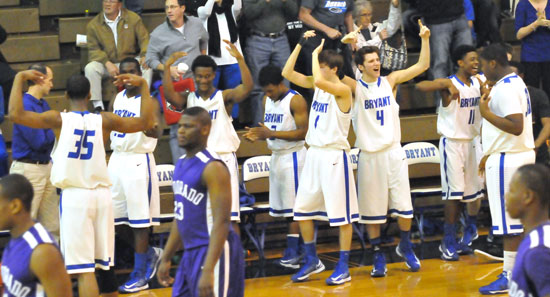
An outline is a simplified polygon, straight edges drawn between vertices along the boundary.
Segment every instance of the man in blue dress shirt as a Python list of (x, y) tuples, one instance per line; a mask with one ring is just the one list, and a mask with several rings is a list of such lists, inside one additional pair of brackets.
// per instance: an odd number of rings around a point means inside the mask
[[(24, 175), (31, 183), (35, 194), (31, 207), (31, 217), (36, 220), (40, 221), (49, 232), (58, 240), (59, 236), (59, 199), (56, 193), (56, 189), (52, 185), (50, 181), (51, 164), (50, 159), (50, 154), (54, 145), (55, 137), (52, 129), (35, 129), (17, 124), (13, 124), (12, 152), (13, 162), (10, 169), (10, 173), (16, 173)], [(41, 113), (50, 110), (48, 103), (42, 98), (48, 94), (53, 86), (52, 82), (53, 74), (50, 68), (40, 64), (33, 64), (28, 69), (36, 70), (46, 75), (44, 81), (40, 84), (35, 84), (29, 80), (29, 89), (24, 95), (23, 99), (24, 109), (30, 111)]]

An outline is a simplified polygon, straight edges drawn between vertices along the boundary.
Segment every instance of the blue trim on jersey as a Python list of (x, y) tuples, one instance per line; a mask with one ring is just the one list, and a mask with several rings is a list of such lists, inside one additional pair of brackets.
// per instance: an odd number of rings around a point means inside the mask
[(59, 206), (60, 218), (61, 220), (62, 212), (62, 192), (64, 191), (61, 191), (60, 194)]
[(465, 86), (465, 82), (464, 84), (456, 75), (454, 75), (450, 76), (451, 80), (453, 78), (457, 80), (457, 82), (458, 82), (463, 86)]
[[(152, 218), (152, 222), (160, 222), (163, 220), (160, 218)], [(172, 221), (173, 220), (173, 216), (172, 218), (169, 218), (169, 221)]]
[(370, 221), (385, 220), (387, 219), (387, 216), (385, 215), (381, 215), (383, 216), (361, 216), (361, 219), (364, 220)]
[(81, 264), (71, 265), (66, 265), (66, 269), (69, 271), (70, 270), (76, 270), (81, 269), (94, 268), (95, 270), (95, 263), (89, 263), (85, 264)]
[(83, 116), (87, 114), (90, 114), (90, 112), (88, 111), (70, 111), (77, 114), (81, 114), (79, 115)]
[(151, 223), (151, 219), (132, 220), (131, 220), (127, 218), (116, 218), (115, 221), (115, 223), (124, 222), (128, 222), (131, 224), (149, 224)]
[(231, 217), (239, 217), (239, 212), (231, 212)]
[(347, 218), (345, 217), (341, 217), (343, 218), (329, 219), (329, 223), (335, 223), (346, 222)]
[(294, 178), (295, 190), (295, 194), (297, 194), (298, 186), (298, 165), (297, 156), (297, 152), (293, 152), (293, 168)]
[(504, 197), (504, 166), (505, 153), (501, 153), (500, 157), (499, 166), (499, 188), (501, 212), (503, 228), (503, 234), (507, 234), (508, 232), (506, 222), (506, 217)]
[(400, 211), (396, 209), (389, 209), (388, 212), (389, 214), (393, 213), (397, 213), (401, 215), (411, 215), (413, 214), (413, 210), (405, 211)]
[(471, 195), (464, 196), (463, 199), (464, 200), (468, 200), (476, 198), (484, 192), (481, 190)]
[(523, 225), (519, 224), (521, 225), (510, 225), (510, 229), (513, 230), (519, 230), (523, 229)]
[(447, 186), (447, 190), (445, 194), (445, 200), (448, 200), (449, 197), (450, 187), (448, 180), (447, 167), (447, 163), (446, 144), (446, 140), (447, 140), (444, 136), (443, 139), (443, 148), (444, 162), (444, 166), (445, 178)]
[(501, 80), (501, 82), (506, 83), (511, 83), (511, 79), (514, 78), (518, 78), (518, 76), (519, 75), (516, 74), (508, 76)]
[(351, 223), (350, 212), (350, 196), (349, 181), (348, 164), (348, 160), (347, 155), (345, 150), (342, 150), (343, 154), (345, 181), (346, 201), (346, 216), (348, 223)]
[(302, 213), (296, 212), (295, 211), (294, 216), (299, 217), (320, 216), (318, 215), (327, 217), (327, 212), (319, 211), (315, 211), (317, 212)]
[(381, 78), (379, 75), (377, 82), (377, 86), (380, 87), (381, 82)]
[(104, 261), (100, 259), (95, 259), (95, 263), (98, 264), (105, 266), (109, 266), (110, 262), (110, 257), (108, 261)]
[(293, 209), (283, 209), (281, 210), (270, 208), (270, 212), (277, 214), (283, 214), (292, 213), (293, 211)]
[(150, 162), (149, 153), (146, 153), (147, 166), (148, 174), (148, 189), (147, 191), (149, 204), (151, 202), (152, 192), (152, 182), (151, 171)]
[(368, 89), (368, 84), (361, 79), (359, 81), (362, 85)]

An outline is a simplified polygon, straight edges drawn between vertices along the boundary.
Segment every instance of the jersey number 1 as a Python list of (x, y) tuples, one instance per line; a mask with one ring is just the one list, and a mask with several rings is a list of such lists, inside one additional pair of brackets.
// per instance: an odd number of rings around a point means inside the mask
[[(75, 129), (73, 134), (79, 136), (75, 144), (76, 150), (77, 151), (71, 152), (70, 151), (67, 158), (71, 158), (83, 160), (87, 160), (91, 159), (93, 152), (93, 142), (88, 140), (88, 136), (95, 136), (95, 130), (85, 130)], [(86, 149), (86, 153), (82, 153), (82, 148)]]

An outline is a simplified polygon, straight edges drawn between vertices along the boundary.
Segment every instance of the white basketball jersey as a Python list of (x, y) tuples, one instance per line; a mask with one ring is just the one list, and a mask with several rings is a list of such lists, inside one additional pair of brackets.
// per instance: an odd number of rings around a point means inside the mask
[(362, 80), (358, 81), (356, 87), (355, 107), (353, 120), (354, 130), (356, 134), (356, 141), (355, 146), (366, 152), (376, 152), (391, 146), (396, 143), (400, 143), (401, 139), (401, 135), (399, 115), (399, 106), (395, 100), (391, 86), (385, 77), (379, 77), (377, 82), (367, 83)]
[(446, 108), (440, 105), (437, 123), (437, 129), (439, 134), (448, 138), (453, 139), (471, 140), (480, 133), (481, 121), (481, 115), (479, 109), (479, 104), (481, 95), (479, 81), (474, 77), (470, 77), (470, 87), (461, 81), (454, 75), (450, 77), (453, 84), (459, 91), (459, 100), (452, 100)]
[(211, 150), (219, 154), (222, 153), (231, 153), (237, 151), (240, 144), (240, 141), (232, 124), (232, 118), (227, 113), (223, 96), (221, 90), (216, 90), (212, 96), (206, 100), (202, 99), (197, 92), (190, 93), (187, 100), (187, 106), (188, 108), (196, 106), (202, 107), (208, 111), (211, 117), (212, 123), (209, 137), (208, 138), (207, 147)]
[[(129, 133), (122, 133), (113, 131), (110, 135), (111, 145), (111, 149), (118, 152), (150, 153), (154, 151), (157, 143), (157, 139), (151, 137), (147, 137), (143, 132)], [(115, 99), (113, 107), (113, 113), (122, 117), (139, 117), (141, 114), (140, 110), (142, 97), (139, 95), (128, 98), (126, 95), (126, 90), (118, 93)]]
[[(276, 131), (289, 131), (296, 130), (297, 128), (294, 118), (291, 112), (290, 106), (292, 98), (298, 93), (295, 91), (290, 89), (282, 99), (275, 101), (268, 97), (265, 104), (264, 123), (269, 129)], [(296, 148), (300, 148), (304, 146), (304, 141), (291, 141), (273, 138), (275, 139), (267, 139), (268, 148), (273, 151), (288, 150)]]
[(334, 95), (315, 87), (315, 90), (309, 116), (309, 124), (308, 131), (306, 135), (306, 141), (309, 146), (315, 146), (317, 147), (350, 150), (350, 146), (347, 139), (351, 120), (352, 112), (345, 113), (340, 110)]
[(99, 186), (103, 186), (107, 187), (111, 185), (107, 169), (103, 137), (102, 120), (102, 116), (98, 114), (92, 114), (88, 112), (61, 112), (62, 126), (60, 135), (52, 151), (52, 160), (53, 164), (51, 172), (51, 182), (55, 187), (63, 189), (72, 187), (77, 188), (93, 189)]
[(484, 119), (483, 124), (482, 139), (484, 154), (487, 155), (494, 153), (507, 152), (522, 152), (534, 149), (534, 141), (532, 129), (532, 115), (531, 104), (529, 94), (525, 84), (521, 78), (514, 73), (505, 76), (494, 85), (490, 93), (489, 109), (496, 115), (503, 118), (512, 114), (522, 114), (523, 118), (523, 132), (518, 136), (505, 132), (491, 124), (490, 122)]

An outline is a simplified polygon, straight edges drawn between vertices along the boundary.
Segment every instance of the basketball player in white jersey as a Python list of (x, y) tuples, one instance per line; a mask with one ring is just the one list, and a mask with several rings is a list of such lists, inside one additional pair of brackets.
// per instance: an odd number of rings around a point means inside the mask
[(397, 85), (410, 80), (427, 70), (430, 63), (430, 53), (429, 42), (430, 30), (419, 22), (422, 42), (420, 56), (418, 62), (409, 68), (391, 73), (385, 77), (380, 76), (381, 66), (377, 47), (363, 47), (355, 54), (355, 62), (362, 74), (361, 80), (356, 82), (354, 116), (353, 122), (357, 137), (355, 146), (361, 149), (358, 164), (358, 194), (359, 200), (360, 222), (368, 225), (367, 229), (374, 252), (374, 264), (370, 276), (377, 277), (385, 276), (387, 271), (384, 255), (380, 250), (380, 225), (386, 222), (388, 213), (393, 217), (397, 217), (401, 235), (401, 242), (396, 248), (397, 254), (405, 259), (407, 265), (411, 271), (419, 271), (420, 263), (414, 252), (410, 240), (410, 230), (413, 214), (408, 175), (408, 166), (405, 153), (401, 146), (401, 135), (399, 113), (399, 106), (395, 99), (393, 91)]
[(343, 68), (343, 57), (332, 50), (322, 51), (324, 41), (312, 52), (312, 76), (306, 76), (293, 70), (295, 63), (306, 38), (314, 36), (313, 31), (308, 31), (289, 57), (282, 73), (289, 81), (301, 87), (315, 89), (309, 117), (308, 131), (306, 135), (306, 141), (309, 146), (297, 193), (294, 210), (294, 219), (298, 221), (305, 246), (306, 256), (305, 264), (291, 277), (294, 282), (306, 281), (312, 274), (322, 272), (326, 268), (316, 255), (313, 219), (328, 220), (331, 226), (340, 228), (340, 258), (332, 275), (325, 282), (330, 285), (342, 284), (351, 280), (348, 264), (352, 235), (352, 223), (359, 219), (355, 186), (349, 155), (350, 146), (347, 139), (351, 121), (352, 99), (352, 92), (348, 85), (340, 81), (339, 75)]
[[(462, 45), (453, 50), (453, 61), (458, 67), (456, 74), (446, 78), (441, 78), (431, 81), (424, 81), (417, 84), (416, 89), (426, 92), (440, 91), (442, 100), (439, 109), (437, 125), (438, 134), (441, 135), (439, 147), (440, 155), (442, 198), (445, 202), (445, 213), (444, 236), (440, 249), (444, 260), (455, 261), (459, 259), (458, 253), (471, 253), (469, 246), (472, 240), (477, 238), (476, 217), (479, 210), (479, 203), (475, 201), (482, 197), (482, 185), (477, 175), (478, 163), (476, 152), (480, 143), (477, 142), (481, 126), (481, 116), (479, 110), (479, 101), (481, 97), (480, 81), (475, 76), (478, 71), (479, 61), (475, 47), (468, 45)], [(456, 227), (462, 206), (460, 202), (467, 203), (468, 214), (466, 227), (460, 245), (456, 239)]]
[[(149, 247), (149, 227), (159, 225), (160, 209), (158, 179), (157, 180), (155, 161), (153, 153), (157, 143), (157, 139), (162, 132), (158, 124), (151, 130), (129, 134), (116, 132), (111, 132), (110, 136), (112, 153), (108, 165), (109, 174), (112, 184), (111, 188), (115, 225), (127, 225), (132, 229), (134, 240), (134, 268), (127, 282), (119, 287), (119, 291), (123, 293), (136, 292), (148, 288), (148, 281), (152, 279), (156, 271), (162, 249)], [(131, 117), (140, 116), (141, 112), (140, 108), (142, 99), (139, 87), (126, 84), (125, 89), (118, 93), (113, 104), (113, 112), (122, 117)], [(134, 58), (126, 58), (120, 62), (120, 74), (128, 73), (141, 76), (141, 70), (139, 62)], [(156, 117), (154, 122), (158, 123), (160, 119), (160, 109), (158, 104), (154, 104)]]
[(282, 258), (277, 263), (282, 266), (295, 269), (299, 268), (299, 262), (301, 258), (299, 248), (299, 223), (292, 220), (296, 194), (299, 183), (299, 178), (304, 164), (306, 152), (304, 145), (304, 140), (308, 127), (308, 114), (306, 101), (300, 94), (286, 86), (279, 67), (272, 65), (268, 65), (260, 70), (259, 77), (260, 86), (265, 94), (264, 101), (265, 110), (263, 123), (259, 123), (259, 127), (251, 128), (244, 136), (250, 141), (266, 140), (269, 148), (272, 152), (269, 174), (269, 193), (270, 215), (274, 217), (284, 217), (288, 219), (289, 225), (287, 236), (287, 247)]
[[(132, 133), (149, 129), (153, 126), (153, 102), (150, 98), (148, 86), (143, 78), (128, 74), (117, 76), (117, 84), (129, 83), (141, 87), (142, 101), (141, 110), (149, 111), (138, 117), (120, 117), (112, 113), (91, 114), (87, 110), (90, 97), (90, 83), (83, 75), (73, 75), (67, 81), (66, 96), (70, 103), (70, 112), (61, 112), (53, 110), (43, 113), (37, 113), (23, 110), (22, 95), (23, 82), (30, 80), (39, 83), (43, 78), (42, 74), (33, 70), (20, 72), (16, 76), (10, 98), (9, 115), (12, 122), (35, 128), (52, 128), (57, 140), (52, 153), (53, 164), (51, 178), (52, 184), (62, 190), (60, 202), (60, 224), (61, 248), (68, 273), (78, 275), (79, 297), (99, 296), (99, 290), (94, 273), (95, 269), (108, 270), (113, 266), (114, 250), (114, 222), (110, 189), (110, 183), (105, 156), (104, 141), (113, 130), (123, 133)], [(108, 279), (111, 283), (100, 290), (109, 293), (116, 292), (116, 284), (113, 289), (114, 279)]]
[(504, 261), (503, 270), (496, 281), (479, 289), (482, 294), (491, 294), (504, 293), (508, 291), (508, 282), (514, 265), (516, 253), (523, 233), (523, 227), (518, 219), (511, 218), (507, 212), (504, 202), (504, 198), (508, 191), (511, 178), (515, 171), (524, 164), (535, 163), (534, 141), (532, 129), (532, 115), (529, 94), (525, 84), (521, 78), (509, 68), (505, 49), (501, 45), (493, 44), (485, 48), (481, 53), (481, 69), (489, 81), (495, 82), (489, 94), (483, 94), (480, 103), (480, 110), (483, 121), (482, 139), (484, 156), (480, 164), (480, 170), (485, 170), (488, 197), (492, 220), (492, 228), (493, 234), (503, 236)]
[(197, 91), (192, 93), (178, 93), (174, 91), (169, 69), (172, 64), (186, 53), (180, 52), (175, 53), (166, 61), (163, 82), (165, 90), (165, 97), (167, 101), (179, 110), (199, 105), (208, 111), (212, 120), (211, 130), (208, 140), (208, 148), (217, 153), (227, 166), (231, 175), (232, 204), (231, 217), (235, 231), (239, 233), (238, 223), (240, 219), (239, 204), (239, 184), (237, 159), (235, 153), (240, 145), (240, 141), (232, 124), (231, 111), (234, 103), (238, 103), (246, 99), (253, 87), (253, 79), (242, 55), (234, 44), (224, 40), (227, 45), (226, 50), (237, 59), (243, 83), (232, 89), (218, 90), (213, 83), (215, 78), (217, 65), (212, 58), (206, 55), (200, 55), (193, 62), (191, 68), (193, 72)]

